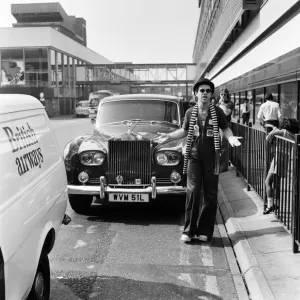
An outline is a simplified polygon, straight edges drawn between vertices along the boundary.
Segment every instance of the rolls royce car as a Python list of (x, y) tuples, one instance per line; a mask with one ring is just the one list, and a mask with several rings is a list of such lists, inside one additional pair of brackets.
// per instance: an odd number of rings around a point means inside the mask
[[(159, 144), (153, 140), (161, 133), (169, 133), (181, 128), (184, 116), (182, 100), (173, 96), (150, 94), (129, 94), (125, 95), (111, 96), (101, 100), (96, 118), (92, 119), (94, 126), (93, 134), (76, 137), (67, 144), (64, 150), (64, 160), (67, 174), (69, 199), (71, 207), (78, 213), (84, 213), (88, 211), (95, 196), (101, 205), (108, 205), (114, 203), (143, 203), (148, 204), (154, 201), (158, 195), (185, 195), (185, 189), (181, 184), (183, 164), (183, 149), (185, 145), (185, 139), (175, 140)], [(175, 200), (182, 197), (174, 197)]]

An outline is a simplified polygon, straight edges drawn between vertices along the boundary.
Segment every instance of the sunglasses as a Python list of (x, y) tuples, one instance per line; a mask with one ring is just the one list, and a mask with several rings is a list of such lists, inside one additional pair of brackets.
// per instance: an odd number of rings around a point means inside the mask
[(206, 92), (207, 93), (212, 93), (212, 90), (210, 89), (199, 89), (198, 92), (200, 91), (202, 93)]
[(227, 96), (227, 94), (221, 93), (220, 92), (220, 96)]

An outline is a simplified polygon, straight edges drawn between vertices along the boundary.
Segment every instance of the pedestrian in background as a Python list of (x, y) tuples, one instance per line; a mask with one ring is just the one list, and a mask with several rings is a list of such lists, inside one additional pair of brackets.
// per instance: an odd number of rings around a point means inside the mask
[[(266, 187), (267, 199), (267, 205), (264, 210), (263, 214), (268, 214), (275, 210), (274, 199), (274, 178), (276, 175), (276, 184), (279, 188), (280, 180), (280, 174), (277, 169), (278, 164), (278, 160), (284, 161), (288, 161), (291, 157), (284, 158), (283, 155), (287, 155), (287, 153), (277, 152), (277, 158), (276, 166), (274, 158), (272, 160), (265, 182)], [(272, 143), (274, 136), (281, 136), (289, 139), (294, 140), (294, 135), (299, 133), (299, 122), (294, 118), (284, 118), (281, 122), (279, 128), (274, 126), (271, 132), (266, 137), (267, 142)], [(291, 172), (293, 170), (288, 170)]]
[(266, 102), (261, 105), (257, 116), (259, 120), (261, 125), (265, 128), (266, 132), (269, 133), (273, 130), (273, 126), (277, 127), (279, 126), (279, 122), (282, 116), (280, 107), (278, 102), (275, 102), (272, 93), (267, 93), (265, 97), (266, 101)]
[(218, 104), (216, 98), (215, 97), (211, 97), (211, 102), (213, 105), (217, 105)]
[(211, 239), (213, 235), (217, 209), (217, 195), (218, 189), (219, 167), (220, 142), (219, 137), (219, 128), (223, 130), (224, 135), (232, 146), (241, 146), (238, 137), (233, 136), (229, 123), (223, 111), (211, 103), (211, 98), (214, 92), (214, 84), (209, 80), (204, 78), (199, 80), (193, 87), (193, 92), (196, 97), (197, 101), (195, 106), (187, 110), (182, 128), (169, 134), (163, 133), (155, 140), (159, 143), (162, 143), (187, 136), (187, 143), (184, 160), (183, 174), (187, 174), (187, 187), (184, 230), (180, 239), (185, 242), (190, 242), (194, 237), (202, 241), (207, 241)]
[(194, 106), (196, 103), (196, 101), (192, 100), (190, 100), (189, 104), (189, 108)]
[(249, 99), (246, 98), (240, 108), (241, 110), (242, 124), (247, 124), (249, 123), (250, 115), (250, 108)]
[(231, 120), (231, 116), (234, 108), (234, 103), (230, 100), (230, 96), (229, 91), (227, 88), (221, 88), (219, 96), (219, 106), (224, 112), (227, 118), (228, 122), (232, 121)]
[[(231, 116), (234, 108), (234, 104), (230, 99), (229, 90), (226, 88), (222, 88), (220, 91), (219, 106), (223, 111), (229, 123), (231, 120)], [(221, 130), (221, 146), (220, 167), (220, 172), (224, 172), (228, 171), (229, 159), (229, 144), (226, 138), (225, 139)]]

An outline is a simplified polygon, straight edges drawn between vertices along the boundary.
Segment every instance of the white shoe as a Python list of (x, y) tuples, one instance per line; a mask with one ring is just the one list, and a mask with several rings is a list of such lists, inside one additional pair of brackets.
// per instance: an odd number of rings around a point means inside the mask
[(191, 238), (187, 233), (183, 233), (181, 236), (181, 241), (187, 242), (191, 242)]
[(204, 235), (199, 235), (199, 240), (205, 242), (209, 241), (208, 240), (208, 237)]

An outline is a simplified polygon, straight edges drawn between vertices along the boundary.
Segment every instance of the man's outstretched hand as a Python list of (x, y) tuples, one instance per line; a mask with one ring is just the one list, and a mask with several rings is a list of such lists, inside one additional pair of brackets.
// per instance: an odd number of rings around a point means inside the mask
[(237, 146), (236, 147), (241, 145), (240, 141), (238, 140), (244, 138), (242, 137), (230, 136), (228, 139), (229, 144), (233, 147)]
[(159, 136), (153, 139), (153, 141), (159, 144), (163, 143), (169, 140), (170, 139), (169, 134), (165, 133), (159, 133), (158, 131)]

